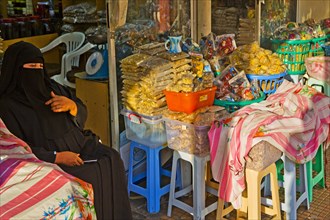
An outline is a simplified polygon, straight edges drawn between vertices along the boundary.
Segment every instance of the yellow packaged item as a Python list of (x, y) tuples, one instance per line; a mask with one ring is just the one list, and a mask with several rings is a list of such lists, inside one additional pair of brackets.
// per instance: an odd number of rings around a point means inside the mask
[(137, 66), (142, 62), (149, 58), (150, 56), (146, 54), (141, 53), (138, 53), (131, 55), (125, 58), (120, 61), (122, 63), (120, 64), (129, 65), (135, 65)]

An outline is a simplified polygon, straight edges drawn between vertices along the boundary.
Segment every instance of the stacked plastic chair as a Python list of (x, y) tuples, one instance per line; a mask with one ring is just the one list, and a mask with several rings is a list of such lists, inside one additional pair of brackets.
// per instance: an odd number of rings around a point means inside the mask
[(84, 33), (80, 32), (70, 32), (72, 33), (67, 33), (60, 36), (55, 39), (47, 45), (45, 47), (41, 48), (40, 49), (42, 53), (45, 53), (63, 44), (65, 45), (65, 52), (62, 57), (61, 60), (61, 70), (60, 74), (52, 76), (52, 79), (63, 85), (68, 86), (72, 88), (75, 88), (75, 84), (68, 81), (66, 74), (70, 70), (66, 68), (69, 66), (79, 66), (79, 56), (74, 57), (70, 57), (70, 62), (67, 58), (67, 56), (79, 49), (85, 42), (85, 37)]

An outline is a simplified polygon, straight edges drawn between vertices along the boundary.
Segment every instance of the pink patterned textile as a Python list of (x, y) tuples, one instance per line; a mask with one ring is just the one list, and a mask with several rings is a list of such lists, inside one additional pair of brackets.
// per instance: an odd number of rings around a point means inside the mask
[(93, 190), (91, 185), (81, 180), (62, 171), (57, 165), (41, 161), (33, 154), (29, 146), (23, 141), (13, 135), (6, 127), (0, 118), (0, 219), (96, 219), (93, 201)]
[(241, 207), (241, 194), (245, 187), (244, 168), (245, 170), (245, 158), (254, 145), (263, 140), (268, 142), (280, 150), (293, 161), (297, 163), (304, 163), (312, 159), (316, 154), (318, 148), (327, 138), (329, 134), (330, 114), (330, 98), (310, 87), (292, 83), (285, 80), (277, 90), (275, 94), (269, 96), (265, 101), (247, 106), (235, 112), (230, 116), (219, 123), (214, 123), (209, 131), (211, 162), (213, 178), (219, 182), (219, 197), (227, 202), (231, 202), (235, 208)]

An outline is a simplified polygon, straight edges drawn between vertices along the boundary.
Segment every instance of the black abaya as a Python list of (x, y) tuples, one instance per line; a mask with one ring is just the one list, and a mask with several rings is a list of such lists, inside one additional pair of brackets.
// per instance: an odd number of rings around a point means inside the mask
[[(4, 57), (0, 78), (0, 116), (10, 131), (15, 135), (28, 143), (36, 156), (40, 159), (45, 161), (54, 163), (56, 155), (53, 152), (70, 151), (80, 154), (81, 159), (97, 159), (97, 162), (90, 163), (86, 163), (80, 166), (72, 167), (61, 165), (61, 168), (67, 172), (83, 180), (92, 184), (94, 192), (96, 214), (98, 219), (110, 220), (111, 219), (132, 219), (131, 209), (128, 197), (126, 179), (123, 163), (118, 152), (101, 144), (98, 138), (94, 133), (83, 129), (87, 114), (86, 108), (80, 100), (71, 93), (71, 91), (52, 80), (48, 77), (46, 73), (42, 73), (44, 78), (38, 78), (38, 85), (41, 84), (40, 88), (35, 89), (32, 85), (27, 86), (26, 83), (35, 83), (26, 79), (24, 74), (41, 74), (40, 72), (32, 73), (23, 69), (22, 64), (33, 61), (37, 58), (42, 58), (40, 51), (30, 44), (24, 42), (20, 42), (8, 48)], [(61, 95), (67, 97), (76, 102), (78, 109), (77, 117), (70, 116), (69, 112), (56, 113), (51, 111), (49, 106), (43, 105), (49, 98), (49, 94), (43, 94), (53, 91), (57, 95)], [(23, 51), (21, 55), (18, 51)], [(25, 56), (26, 52), (30, 56)], [(31, 92), (31, 88), (36, 91)]]

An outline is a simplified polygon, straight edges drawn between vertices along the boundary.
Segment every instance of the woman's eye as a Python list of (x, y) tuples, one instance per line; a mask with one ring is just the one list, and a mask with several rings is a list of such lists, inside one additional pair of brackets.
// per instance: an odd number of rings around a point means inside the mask
[(24, 68), (40, 69), (43, 69), (43, 64), (39, 63), (26, 63), (28, 64), (24, 64), (23, 67)]

